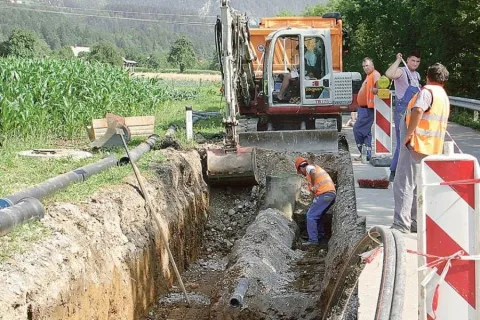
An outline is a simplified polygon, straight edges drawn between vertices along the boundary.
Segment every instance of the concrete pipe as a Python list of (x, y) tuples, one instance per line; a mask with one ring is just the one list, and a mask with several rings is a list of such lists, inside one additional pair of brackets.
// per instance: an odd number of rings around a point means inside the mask
[(237, 286), (230, 300), (230, 306), (234, 307), (235, 308), (241, 307), (243, 304), (243, 300), (246, 292), (248, 288), (248, 279), (244, 277), (243, 277), (239, 279)]

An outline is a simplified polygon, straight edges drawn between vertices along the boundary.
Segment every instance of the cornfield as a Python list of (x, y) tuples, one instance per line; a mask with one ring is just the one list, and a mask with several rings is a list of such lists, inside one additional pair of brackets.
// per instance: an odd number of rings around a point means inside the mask
[(169, 100), (181, 100), (195, 98), (198, 93), (198, 89), (194, 88), (187, 90), (168, 87), (160, 81), (155, 79), (131, 78), (127, 72), (120, 68), (99, 64), (91, 64), (80, 60), (28, 59), (6, 58), (0, 60), (0, 134), (7, 136), (14, 135), (24, 137), (29, 136), (46, 135), (69, 138), (85, 134), (85, 126), (94, 118), (103, 118), (108, 111), (122, 116), (153, 115), (160, 104)]

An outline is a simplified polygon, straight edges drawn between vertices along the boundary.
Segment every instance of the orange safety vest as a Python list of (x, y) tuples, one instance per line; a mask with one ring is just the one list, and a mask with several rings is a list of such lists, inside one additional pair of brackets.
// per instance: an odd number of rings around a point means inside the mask
[[(410, 144), (416, 152), (427, 155), (442, 154), (445, 134), (450, 110), (450, 105), (448, 97), (443, 87), (436, 85), (427, 85), (421, 90), (429, 90), (432, 94), (432, 98), (433, 98), (431, 107), (423, 113), (421, 120), (414, 132)], [(407, 108), (406, 121), (407, 129), (411, 119), (411, 112), (419, 94), (417, 92), (410, 101)]]
[(366, 79), (364, 83), (361, 87), (357, 95), (357, 105), (362, 107), (367, 106), (367, 102), (366, 87), (366, 81), (367, 81)]
[(366, 94), (367, 104), (366, 104), (368, 108), (374, 108), (374, 96), (375, 96), (372, 90), (374, 87), (375, 89), (375, 84), (374, 77), (377, 72), (378, 75), (378, 71), (374, 70), (373, 72), (368, 75), (367, 74), (366, 83)]
[(311, 178), (311, 174), (307, 173), (306, 177), (308, 182), (309, 189), (313, 192), (315, 196), (317, 196), (327, 192), (336, 192), (335, 186), (331, 178), (327, 172), (323, 169), (317, 165), (313, 165), (315, 166), (315, 173), (317, 177), (312, 183)]

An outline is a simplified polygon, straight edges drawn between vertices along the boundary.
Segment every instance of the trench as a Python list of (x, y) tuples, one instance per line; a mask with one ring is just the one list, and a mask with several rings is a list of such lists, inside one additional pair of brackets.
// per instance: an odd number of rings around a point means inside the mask
[[(144, 208), (144, 202), (133, 174), (121, 184), (99, 192), (81, 204), (57, 203), (49, 206), (43, 223), (53, 230), (51, 237), (33, 246), (28, 253), (16, 258), (15, 263), (0, 264), (0, 296), (0, 315), (12, 319), (197, 319), (320, 319), (347, 255), (365, 232), (365, 224), (356, 214), (353, 170), (346, 140), (339, 139), (339, 153), (318, 155), (302, 154), (329, 172), (337, 186), (337, 199), (324, 218), (329, 238), (328, 248), (303, 250), (299, 245), (305, 232), (305, 214), (310, 201), (308, 192), (303, 188), (293, 194), (280, 194), (280, 204), (271, 201), (268, 177), (296, 176), (293, 164), (298, 154), (258, 150), (257, 157), (260, 185), (250, 188), (235, 188), (209, 189), (203, 177), (202, 153), (195, 150), (179, 151), (168, 149), (160, 151), (167, 163), (150, 163), (151, 176), (147, 179), (146, 186), (163, 221), (162, 227), (168, 234), (169, 244), (193, 306), (187, 307), (176, 280), (158, 230)], [(241, 308), (230, 307), (230, 299), (241, 277), (247, 277), (249, 284)], [(350, 303), (350, 316), (343, 319), (355, 319), (355, 302), (341, 301), (343, 305)], [(284, 204), (290, 204), (291, 214), (286, 212)]]
[[(342, 266), (342, 260), (355, 241), (363, 235), (365, 226), (356, 214), (355, 197), (351, 164), (346, 142), (341, 141), (339, 154), (310, 155), (310, 159), (327, 170), (337, 186), (338, 198), (322, 219), (329, 244), (328, 248), (318, 247), (303, 248), (300, 243), (307, 238), (306, 225), (306, 213), (311, 202), (310, 194), (303, 188), (291, 188), (292, 184), (301, 187), (303, 179), (295, 173), (293, 166), (294, 160), (299, 154), (259, 150), (257, 156), (261, 184), (252, 188), (210, 188), (210, 201), (202, 241), (197, 243), (200, 254), (182, 274), (192, 305), (187, 305), (182, 292), (176, 285), (168, 292), (158, 297), (154, 306), (142, 320), (175, 319), (197, 320), (218, 319), (320, 319), (322, 315), (322, 301), (329, 292), (337, 272)], [(240, 307), (232, 305), (230, 300), (241, 277), (247, 277), (249, 285)], [(356, 319), (357, 299), (354, 292), (351, 298), (343, 304), (349, 304), (346, 311), (341, 313), (343, 319)], [(279, 189), (275, 184), (283, 184)]]

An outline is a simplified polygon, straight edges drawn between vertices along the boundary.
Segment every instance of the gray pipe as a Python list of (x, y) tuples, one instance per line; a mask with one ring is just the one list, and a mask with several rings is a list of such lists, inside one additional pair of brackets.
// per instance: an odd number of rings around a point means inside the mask
[(12, 206), (18, 203), (25, 198), (35, 198), (40, 200), (49, 196), (56, 192), (65, 188), (74, 183), (85, 181), (87, 178), (95, 174), (117, 165), (117, 160), (115, 156), (110, 156), (97, 162), (74, 170), (47, 180), (35, 186), (18, 192), (0, 199), (0, 209)]
[(38, 220), (44, 217), (45, 212), (44, 208), (39, 200), (34, 198), (24, 198), (19, 201), (19, 203), (9, 207), (0, 210), (0, 236), (2, 236), (15, 227), (31, 220)]
[(243, 303), (244, 296), (248, 288), (248, 279), (244, 277), (243, 277), (239, 279), (237, 286), (230, 300), (230, 306), (237, 308), (238, 307), (242, 307)]
[(130, 160), (128, 156), (129, 155), (125, 155), (121, 157), (118, 163), (119, 166), (122, 166), (128, 164), (131, 159), (132, 162), (137, 162), (140, 157), (145, 153), (149, 151), (152, 148), (159, 137), (158, 135), (154, 134), (150, 136), (149, 136), (147, 140), (132, 150), (129, 151), (131, 158)]

